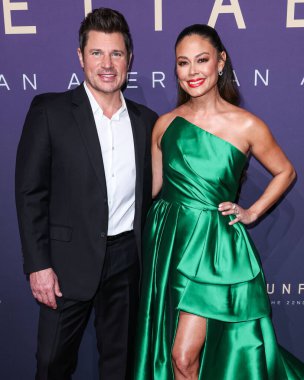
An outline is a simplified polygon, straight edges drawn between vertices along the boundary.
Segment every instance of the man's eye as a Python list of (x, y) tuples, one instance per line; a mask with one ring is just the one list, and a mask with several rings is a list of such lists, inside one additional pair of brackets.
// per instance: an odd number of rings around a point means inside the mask
[(120, 52), (113, 52), (112, 56), (113, 55), (115, 57), (121, 57), (122, 55), (122, 53)]
[(100, 56), (100, 52), (98, 51), (93, 51), (91, 54), (94, 56)]

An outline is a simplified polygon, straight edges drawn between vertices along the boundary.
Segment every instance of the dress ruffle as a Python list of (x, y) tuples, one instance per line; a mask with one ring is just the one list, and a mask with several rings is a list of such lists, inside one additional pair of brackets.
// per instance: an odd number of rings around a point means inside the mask
[[(230, 226), (228, 223), (232, 218), (225, 217), (214, 208), (204, 205), (201, 209), (185, 206), (176, 202), (170, 203), (162, 200), (154, 207), (159, 207), (162, 209), (169, 207), (171, 211), (169, 211), (165, 222), (176, 226), (174, 235), (170, 235), (170, 239), (176, 239), (178, 248), (183, 254), (177, 269), (187, 277), (192, 280), (198, 282), (223, 285), (234, 284), (251, 280), (257, 276), (260, 272), (260, 265), (256, 249), (243, 225), (238, 224)], [(174, 208), (178, 208), (178, 212), (174, 211)]]

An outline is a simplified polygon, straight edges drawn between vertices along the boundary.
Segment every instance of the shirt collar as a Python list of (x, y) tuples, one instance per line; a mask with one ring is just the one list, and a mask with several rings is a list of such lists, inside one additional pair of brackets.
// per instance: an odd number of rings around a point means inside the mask
[[(97, 112), (101, 112), (101, 115), (103, 115), (103, 111), (101, 107), (100, 107), (92, 93), (88, 87), (85, 81), (84, 82), (84, 87), (86, 92), (89, 99), (90, 104), (92, 109), (93, 114), (96, 115)], [(114, 120), (120, 120), (120, 118), (125, 111), (126, 113), (127, 109), (125, 99), (122, 93), (123, 92), (120, 92), (121, 106), (115, 113), (112, 117), (111, 119)]]

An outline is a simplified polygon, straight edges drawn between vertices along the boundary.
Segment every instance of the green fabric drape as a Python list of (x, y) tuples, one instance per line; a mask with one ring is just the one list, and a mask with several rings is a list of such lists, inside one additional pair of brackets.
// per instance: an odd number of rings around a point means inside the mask
[(247, 159), (241, 151), (226, 141), (204, 130), (178, 116), (167, 129), (162, 138), (163, 164), (163, 188), (160, 198), (153, 206), (149, 213), (144, 235), (143, 280), (138, 326), (134, 380), (174, 380), (171, 359), (171, 353), (180, 311), (184, 311), (208, 318), (206, 340), (202, 353), (199, 380), (304, 380), (304, 365), (277, 344), (270, 317), (270, 305), (266, 290), (264, 278), (258, 253), (245, 228), (240, 222), (230, 227), (227, 222), (234, 217), (224, 217), (217, 210), (219, 202), (235, 200), (241, 175)]

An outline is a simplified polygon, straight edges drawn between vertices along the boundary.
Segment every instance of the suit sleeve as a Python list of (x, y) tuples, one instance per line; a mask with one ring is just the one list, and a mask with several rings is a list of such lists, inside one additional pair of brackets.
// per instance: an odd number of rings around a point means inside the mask
[(51, 182), (50, 178), (51, 170), (51, 148), (46, 111), (44, 105), (44, 98), (40, 96), (34, 98), (27, 115), (18, 147), (16, 161), (15, 184), (15, 190), (16, 204), (21, 241), (24, 264), (24, 273), (30, 273), (51, 267), (49, 251), (49, 198)]

